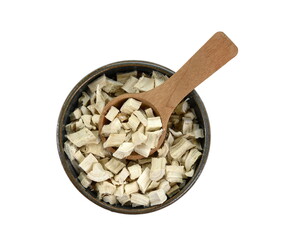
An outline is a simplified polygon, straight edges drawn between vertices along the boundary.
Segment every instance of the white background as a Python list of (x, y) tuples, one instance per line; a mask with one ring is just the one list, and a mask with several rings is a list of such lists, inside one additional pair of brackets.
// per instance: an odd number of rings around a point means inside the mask
[[(287, 168), (286, 145), (287, 123), (286, 64), (287, 44), (286, 25), (287, 19), (285, 1), (243, 1), (203, 1), (134, 1), (0, 1), (0, 34), (1, 124), (0, 225), (0, 239), (198, 239), (287, 239), (287, 205)], [(70, 182), (61, 166), (56, 147), (56, 123), (61, 106), (69, 92), (78, 81), (94, 69), (115, 61), (132, 59), (152, 61), (177, 71), (216, 31), (223, 31), (238, 45), (239, 55), (196, 89), (205, 103), (210, 118), (212, 134), (211, 150), (205, 169), (194, 187), (181, 199), (167, 208), (154, 213), (134, 216), (112, 213), (95, 205), (82, 196)]]

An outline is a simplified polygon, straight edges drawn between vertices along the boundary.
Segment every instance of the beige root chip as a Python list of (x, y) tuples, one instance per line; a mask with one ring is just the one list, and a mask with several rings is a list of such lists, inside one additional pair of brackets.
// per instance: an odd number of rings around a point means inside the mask
[(156, 71), (153, 71), (152, 73), (152, 77), (155, 81), (155, 87), (156, 87), (164, 83), (168, 78), (165, 74), (164, 76), (163, 74)]
[(91, 115), (92, 114), (86, 106), (81, 106), (80, 109), (82, 113), (82, 115)]
[(78, 178), (80, 182), (84, 188), (87, 188), (91, 185), (92, 181), (93, 180), (88, 179), (86, 174), (83, 172), (81, 172), (78, 177)]
[(119, 112), (119, 111), (116, 107), (112, 106), (109, 110), (105, 117), (106, 118), (110, 121), (112, 122)]
[(114, 93), (120, 89), (123, 85), (123, 83), (116, 81), (115, 81), (111, 79), (106, 79), (106, 82), (105, 87), (104, 85), (102, 89), (107, 93)]
[(124, 186), (125, 192), (127, 195), (131, 195), (130, 194), (138, 192), (139, 188), (139, 187), (136, 181), (135, 181), (133, 182), (132, 182), (128, 184), (127, 184)]
[(155, 189), (159, 186), (160, 183), (156, 181), (152, 181), (149, 186), (148, 185), (147, 192), (148, 192)]
[(70, 119), (71, 121), (76, 120), (80, 118), (82, 114), (81, 110), (78, 108), (74, 110), (70, 115)]
[(157, 147), (159, 139), (161, 136), (163, 132), (162, 128), (161, 130), (159, 130), (152, 132), (148, 132), (146, 133), (147, 139), (145, 143), (146, 145), (152, 149), (153, 148)]
[(108, 203), (112, 205), (115, 205), (117, 202), (116, 196), (114, 195), (107, 195), (103, 197), (103, 201)]
[(182, 157), (185, 153), (185, 152), (194, 147), (194, 145), (188, 140), (184, 138), (181, 138), (179, 142), (178, 142), (172, 146), (171, 145), (170, 151), (171, 157), (174, 159), (178, 159)]
[(188, 102), (186, 101), (184, 101), (180, 103), (175, 109), (175, 113), (179, 115), (186, 113), (189, 108)]
[(82, 95), (78, 100), (79, 104), (83, 106), (87, 106), (90, 100), (90, 96), (85, 92), (83, 90)]
[(169, 145), (167, 141), (165, 141), (164, 145), (159, 149), (157, 150), (158, 154), (158, 157), (166, 157), (169, 151)]
[(135, 164), (135, 165), (130, 166), (129, 165), (128, 170), (130, 174), (130, 179), (132, 180), (136, 179), (141, 175), (142, 171), (142, 169), (140, 165), (139, 164)]
[(196, 139), (199, 138), (204, 138), (204, 134), (203, 129), (197, 129), (193, 130), (194, 135)]
[(103, 148), (103, 145), (101, 141), (99, 144), (93, 144), (95, 143), (87, 144), (86, 144), (84, 148), (82, 150), (86, 153), (91, 153), (99, 157), (102, 157), (103, 158), (110, 155), (110, 153)]
[(118, 183), (123, 184), (126, 179), (130, 174), (130, 172), (126, 169), (128, 168), (124, 167), (119, 174), (114, 177), (115, 181), (120, 182)]
[(97, 114), (96, 105), (97, 104), (91, 104), (87, 106), (87, 109), (93, 114)]
[(68, 157), (71, 161), (75, 159), (75, 156), (74, 158), (76, 151), (77, 153), (77, 147), (68, 140), (64, 143), (64, 151), (67, 155)]
[(139, 119), (133, 114), (129, 117), (129, 119), (127, 123), (130, 128), (130, 130), (131, 128), (133, 132), (135, 132), (140, 123)]
[(194, 174), (195, 170), (193, 169), (189, 170), (191, 171), (185, 172), (186, 177), (187, 176), (188, 177), (192, 177)]
[(202, 153), (195, 148), (193, 149), (191, 149), (185, 160), (185, 167), (186, 171), (190, 171), (191, 168), (197, 160), (202, 154)]
[(89, 154), (79, 165), (79, 167), (80, 167), (87, 173), (91, 171), (92, 169), (93, 164), (98, 162), (96, 158), (95, 158), (93, 154)]
[(134, 147), (134, 151), (144, 157), (148, 157), (150, 153), (151, 148), (145, 144), (141, 144), (139, 145), (138, 145)]
[(82, 115), (81, 118), (85, 126), (86, 127), (90, 130), (95, 130), (96, 128), (95, 126), (91, 125), (92, 116), (90, 115)]
[(136, 93), (138, 89), (136, 88), (135, 87), (136, 83), (137, 85), (138, 79), (136, 77), (132, 76), (125, 82), (125, 83), (122, 87), (123, 90), (128, 93)]
[(142, 103), (141, 102), (136, 100), (132, 98), (129, 98), (122, 106), (120, 110), (122, 112), (127, 114), (131, 114), (135, 111), (139, 109)]
[(150, 175), (150, 179), (154, 181), (158, 181), (159, 180), (164, 176), (165, 172), (165, 167), (167, 162), (165, 158), (163, 157), (161, 158), (152, 158), (151, 164)]
[(107, 79), (105, 75), (103, 75), (101, 76), (94, 81), (92, 83), (88, 84), (88, 87), (91, 92), (91, 93), (96, 92), (98, 85), (100, 89), (104, 87), (106, 84), (106, 79)]
[(134, 85), (134, 87), (141, 91), (148, 91), (154, 88), (154, 79), (145, 77), (146, 76), (144, 76), (140, 78), (138, 82)]
[(118, 148), (113, 154), (113, 156), (119, 159), (122, 159), (130, 155), (134, 149), (134, 144), (129, 142), (125, 142), (121, 144)]
[(137, 131), (133, 133), (132, 134), (132, 142), (135, 146), (139, 145), (143, 143), (147, 140), (147, 136), (142, 133), (138, 131)]
[(185, 116), (183, 117), (190, 118), (192, 121), (195, 117), (195, 116), (193, 112), (189, 111), (183, 115)]
[(108, 171), (103, 169), (102, 165), (99, 163), (94, 163), (93, 166), (92, 171), (89, 172), (87, 176), (90, 180), (92, 180), (96, 182), (101, 182), (111, 178), (113, 175), (112, 173)]
[(122, 206), (129, 202), (130, 200), (130, 199), (129, 195), (126, 194), (122, 194), (124, 195), (117, 197), (117, 199), (121, 204)]
[(117, 81), (122, 82), (120, 83), (125, 83), (131, 76), (135, 77), (137, 76), (137, 72), (135, 69), (135, 71), (124, 73), (117, 73)]
[(172, 130), (174, 129), (169, 128), (170, 133), (176, 138), (177, 138), (183, 135), (182, 132), (178, 131), (179, 132)]
[(125, 132), (124, 134), (110, 134), (108, 138), (104, 143), (103, 146), (104, 148), (113, 147), (119, 147), (125, 140), (126, 136)]
[(102, 181), (104, 182), (96, 183), (96, 189), (98, 190), (100, 197), (100, 198), (105, 194), (114, 194), (114, 193), (116, 190), (116, 186), (115, 186), (109, 182), (107, 181)]
[(144, 193), (145, 193), (148, 187), (152, 180), (149, 178), (150, 174), (150, 170), (149, 168), (145, 168), (145, 169), (140, 176), (137, 181), (139, 188), (143, 194)]
[(74, 133), (68, 134), (67, 137), (70, 141), (78, 147), (81, 147), (90, 142), (96, 140), (96, 137), (94, 135), (88, 128), (84, 127), (84, 128)]
[(78, 151), (74, 153), (74, 158), (79, 162), (77, 163), (81, 163), (84, 159), (85, 158), (81, 151), (79, 149)]
[(163, 178), (160, 182), (159, 187), (158, 185), (158, 189), (163, 189), (166, 194), (170, 189), (171, 187), (168, 181), (164, 179)]
[(134, 111), (133, 113), (138, 119), (142, 124), (143, 126), (147, 126), (148, 122), (145, 112), (141, 110), (136, 110), (138, 111)]
[(192, 133), (192, 129), (193, 123), (192, 119), (190, 118), (183, 117), (182, 120), (183, 120), (182, 127), (182, 132), (183, 134)]
[(150, 118), (155, 117), (153, 112), (152, 108), (147, 108), (145, 111), (146, 114), (148, 118)]
[(153, 191), (148, 194), (150, 202), (151, 207), (152, 206), (156, 205), (161, 204), (168, 199), (167, 198), (167, 197), (163, 189), (160, 189)]
[(146, 196), (142, 194), (138, 193), (135, 193), (131, 194), (131, 200), (130, 198), (131, 203), (135, 204), (139, 206), (149, 206), (149, 197)]
[(90, 142), (91, 143), (98, 144), (102, 141), (101, 140), (99, 136), (99, 131), (92, 131), (92, 132), (96, 138), (96, 139)]
[(96, 96), (96, 100), (95, 107), (97, 111), (97, 112), (101, 114), (103, 109), (105, 105), (105, 100), (102, 94), (102, 91), (99, 85), (97, 87)]
[(118, 174), (121, 170), (122, 169), (125, 167), (125, 164), (118, 160), (114, 158), (113, 157), (110, 161), (105, 164), (105, 167), (113, 173), (116, 174)]
[(146, 129), (147, 131), (151, 131), (158, 130), (162, 128), (162, 122), (160, 118), (161, 117), (150, 117), (148, 118), (147, 119), (147, 124)]
[(181, 183), (183, 179), (182, 180), (184, 173), (184, 166), (166, 166), (166, 180), (172, 183)]
[(114, 195), (117, 197), (120, 197), (124, 195), (124, 185), (123, 184), (119, 186), (118, 186), (115, 192), (114, 191)]

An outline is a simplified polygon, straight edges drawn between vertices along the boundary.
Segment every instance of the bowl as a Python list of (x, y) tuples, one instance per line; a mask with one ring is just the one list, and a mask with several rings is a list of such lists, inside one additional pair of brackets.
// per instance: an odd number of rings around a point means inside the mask
[(122, 61), (109, 64), (97, 69), (86, 76), (74, 87), (67, 97), (61, 109), (58, 120), (57, 127), (57, 146), (60, 159), (66, 173), (70, 180), (77, 189), (81, 193), (88, 199), (99, 206), (114, 212), (129, 214), (140, 214), (152, 212), (166, 207), (173, 203), (183, 196), (194, 184), (200, 175), (206, 163), (210, 146), (210, 127), (207, 112), (201, 99), (194, 89), (188, 96), (190, 106), (195, 109), (199, 124), (204, 131), (204, 138), (200, 140), (203, 148), (202, 157), (197, 163), (193, 177), (189, 179), (184, 187), (176, 194), (170, 198), (169, 198), (162, 204), (149, 207), (140, 207), (132, 208), (131, 206), (111, 205), (102, 201), (97, 198), (96, 193), (88, 189), (85, 189), (77, 179), (78, 175), (75, 169), (66, 155), (64, 151), (64, 142), (67, 140), (65, 136), (65, 126), (69, 121), (69, 115), (77, 106), (77, 101), (83, 91), (87, 89), (87, 85), (103, 74), (110, 78), (114, 79), (117, 73), (137, 70), (144, 73), (151, 74), (153, 70), (157, 71), (171, 77), (174, 73), (172, 70), (154, 63), (143, 61)]

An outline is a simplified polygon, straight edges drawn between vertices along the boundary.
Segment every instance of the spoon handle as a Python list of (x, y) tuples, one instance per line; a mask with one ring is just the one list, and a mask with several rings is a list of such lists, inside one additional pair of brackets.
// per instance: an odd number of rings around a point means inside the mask
[(211, 75), (223, 66), (237, 54), (238, 50), (235, 44), (222, 32), (217, 32), (175, 73), (172, 77), (159, 87), (146, 93), (145, 98), (152, 102), (157, 109), (161, 109), (161, 113), (165, 111), (172, 111), (180, 102), (188, 94), (196, 87)]

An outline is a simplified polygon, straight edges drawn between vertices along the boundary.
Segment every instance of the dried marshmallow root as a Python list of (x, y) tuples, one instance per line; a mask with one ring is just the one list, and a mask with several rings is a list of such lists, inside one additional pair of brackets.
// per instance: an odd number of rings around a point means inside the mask
[(119, 147), (125, 140), (126, 136), (125, 132), (124, 134), (110, 134), (108, 138), (104, 143), (103, 146), (104, 148), (113, 147)]
[(126, 169), (128, 168), (124, 167), (119, 174), (114, 177), (114, 180), (120, 183), (121, 184), (123, 184), (128, 176), (130, 175), (130, 172)]
[(130, 129), (132, 129), (133, 132), (135, 132), (140, 123), (140, 121), (133, 113), (129, 118), (128, 122), (127, 123)]
[(122, 87), (123, 90), (128, 93), (135, 93), (139, 90), (134, 86), (137, 84), (138, 80), (136, 77), (132, 76), (131, 77), (127, 79), (127, 80)]
[(145, 110), (145, 112), (148, 118), (150, 118), (155, 117), (153, 112), (152, 108), (149, 108)]
[(133, 182), (132, 182), (128, 184), (127, 184), (124, 186), (125, 192), (128, 196), (129, 195), (133, 193), (137, 193), (139, 189), (139, 187), (136, 181), (135, 181)]
[(86, 174), (83, 172), (81, 172), (78, 177), (78, 179), (84, 188), (87, 188), (91, 185), (92, 181), (93, 180), (88, 179)]
[(81, 147), (87, 144), (92, 141), (95, 141), (96, 139), (95, 135), (87, 128), (86, 127), (74, 133), (68, 134), (67, 137), (72, 143), (78, 147)]
[(144, 76), (140, 78), (138, 82), (134, 85), (134, 87), (141, 91), (148, 91), (154, 88), (154, 79), (145, 77)]
[(137, 131), (133, 133), (132, 134), (132, 142), (135, 146), (139, 145), (143, 143), (147, 140), (147, 136), (142, 133), (138, 131)]
[(190, 171), (191, 168), (197, 160), (197, 159), (203, 154), (195, 148), (193, 149), (191, 149), (187, 156), (185, 160), (185, 168), (187, 172)]
[(159, 187), (158, 185), (158, 189), (163, 189), (166, 194), (170, 189), (171, 187), (168, 181), (164, 179), (163, 178), (160, 182)]
[(130, 199), (129, 195), (125, 194), (121, 195), (123, 196), (117, 197), (117, 199), (121, 204), (122, 206), (129, 202), (130, 200)]
[(112, 122), (119, 112), (119, 111), (116, 107), (112, 106), (109, 110), (105, 117), (106, 118), (110, 121)]
[(135, 71), (124, 73), (119, 73), (115, 76), (117, 76), (117, 81), (123, 83), (124, 83), (131, 77), (136, 77), (138, 73), (137, 73), (136, 69)]
[(162, 128), (162, 123), (160, 117), (150, 117), (148, 118), (147, 119), (147, 124), (146, 129), (147, 131), (151, 131), (160, 130), (158, 129)]
[(135, 204), (139, 206), (149, 206), (149, 197), (146, 196), (142, 194), (138, 193), (135, 193), (131, 194), (131, 200), (130, 198), (131, 203)]
[(112, 205), (115, 205), (117, 202), (117, 200), (115, 196), (113, 195), (107, 195), (103, 197), (103, 201), (108, 203)]
[(114, 158), (113, 157), (110, 161), (105, 164), (105, 167), (110, 171), (115, 174), (118, 174), (121, 170), (122, 169), (125, 167), (125, 164), (118, 160)]
[(129, 98), (122, 106), (120, 109), (120, 111), (127, 114), (131, 114), (135, 111), (139, 109), (142, 103), (141, 102), (136, 100), (132, 98)]
[[(65, 127), (67, 140), (63, 144), (64, 151), (78, 175), (78, 179), (83, 187), (96, 191), (98, 198), (111, 205), (128, 205), (134, 207), (146, 207), (161, 204), (168, 198), (178, 193), (195, 173), (197, 168), (197, 164), (202, 154), (201, 140), (204, 136), (204, 131), (199, 125), (194, 109), (190, 108), (187, 100), (182, 101), (176, 108), (169, 120), (167, 134), (164, 144), (154, 153), (149, 157), (150, 150), (158, 145), (158, 141), (163, 131), (160, 117), (156, 116), (151, 108), (141, 109), (142, 103), (134, 99), (129, 99), (125, 101), (121, 108), (111, 107), (105, 117), (110, 123), (103, 126), (101, 133), (108, 139), (103, 143), (99, 135), (98, 125), (101, 112), (106, 104), (115, 97), (125, 93), (136, 93), (149, 90), (162, 84), (168, 77), (154, 70), (151, 75), (134, 71), (126, 73), (117, 73), (117, 82), (103, 75), (88, 85), (88, 91), (83, 93), (78, 100), (78, 105), (70, 115), (70, 121)], [(135, 161), (125, 160), (133, 151), (146, 158)], [(110, 146), (117, 148), (113, 154), (107, 150)], [(141, 75), (140, 80), (136, 77)]]
[(74, 110), (70, 115), (70, 117), (71, 121), (76, 120), (80, 118), (82, 114), (81, 110), (78, 108)]
[(66, 153), (68, 157), (71, 161), (75, 159), (75, 155), (77, 151), (77, 147), (68, 140), (64, 143), (64, 152)]
[(134, 144), (129, 142), (126, 142), (122, 143), (119, 147), (113, 154), (113, 156), (119, 159), (122, 159), (128, 156), (133, 152), (134, 148)]
[(79, 165), (86, 173), (90, 172), (92, 168), (93, 164), (98, 162), (96, 158), (95, 158), (93, 154), (89, 154)]
[(172, 146), (171, 145), (170, 151), (171, 157), (174, 159), (178, 159), (182, 157), (186, 151), (190, 149), (195, 146), (191, 143), (191, 142), (184, 138), (181, 138), (180, 141)]
[(150, 147), (145, 144), (142, 144), (135, 146), (134, 151), (139, 154), (143, 156), (144, 157), (148, 157), (150, 153), (151, 149), (151, 147)]
[(148, 194), (150, 202), (151, 207), (152, 206), (156, 205), (161, 204), (168, 199), (167, 198), (167, 197), (163, 189), (160, 189), (153, 191)]
[(181, 183), (182, 181), (182, 180), (184, 173), (184, 166), (166, 166), (166, 180), (170, 182), (171, 183), (177, 182), (175, 183)]
[(137, 181), (139, 188), (143, 194), (144, 193), (145, 193), (148, 187), (151, 182), (151, 179), (149, 178), (150, 174), (150, 170), (149, 168), (145, 168), (145, 169), (140, 176)]
[(135, 164), (135, 165), (130, 166), (129, 165), (128, 170), (130, 174), (130, 179), (132, 180), (136, 179), (142, 174), (142, 170), (140, 165), (139, 164)]
[(113, 175), (112, 173), (106, 170), (104, 170), (101, 164), (102, 163), (95, 163), (94, 162), (92, 171), (89, 172), (87, 176), (90, 180), (92, 180), (96, 182), (101, 182), (109, 179), (114, 176)]
[(148, 123), (148, 120), (144, 112), (139, 110), (135, 111), (133, 113), (138, 119), (140, 121), (144, 127), (146, 127)]
[(164, 157), (162, 158), (152, 158), (150, 174), (150, 179), (154, 181), (158, 181), (159, 180), (164, 176), (165, 172), (165, 167), (167, 162), (165, 158)]

